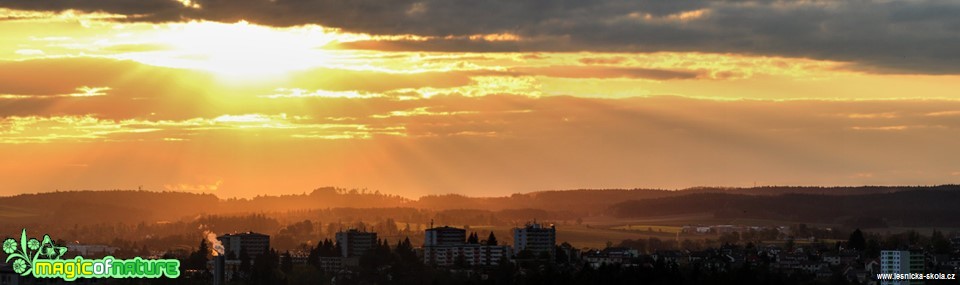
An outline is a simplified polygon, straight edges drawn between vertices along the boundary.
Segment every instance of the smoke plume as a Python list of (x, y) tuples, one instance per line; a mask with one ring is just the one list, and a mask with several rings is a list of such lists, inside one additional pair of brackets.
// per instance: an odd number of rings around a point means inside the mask
[(217, 235), (209, 230), (205, 230), (204, 233), (207, 240), (210, 243), (213, 250), (212, 252), (213, 256), (217, 256), (224, 255), (225, 251), (224, 247), (221, 242), (217, 239)]

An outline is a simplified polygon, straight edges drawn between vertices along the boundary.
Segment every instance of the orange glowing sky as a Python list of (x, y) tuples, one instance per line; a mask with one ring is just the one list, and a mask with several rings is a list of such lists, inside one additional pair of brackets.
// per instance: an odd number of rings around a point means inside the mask
[[(515, 26), (495, 22), (467, 25), (474, 13), (456, 7), (460, 0), (402, 1), (394, 14), (362, 0), (341, 14), (308, 15), (309, 9), (334, 9), (335, 1), (318, 1), (317, 7), (300, 7), (288, 2), (151, 0), (120, 6), (121, 1), (53, 1), (41, 3), (19, 0), (0, 5), (0, 191), (0, 195), (78, 189), (146, 189), (214, 193), (223, 198), (308, 192), (322, 186), (369, 188), (410, 197), (443, 193), (490, 196), (547, 189), (781, 185), (945, 184), (959, 181), (960, 91), (959, 21), (937, 11), (960, 11), (960, 3), (918, 0), (899, 6), (876, 0), (850, 4), (810, 1), (690, 1), (701, 5), (607, 0), (543, 9), (530, 19), (504, 18)], [(476, 2), (502, 12), (534, 10), (536, 5), (503, 7), (489, 1)], [(736, 17), (763, 10), (775, 16)], [(930, 13), (922, 19), (910, 18), (911, 13)]]

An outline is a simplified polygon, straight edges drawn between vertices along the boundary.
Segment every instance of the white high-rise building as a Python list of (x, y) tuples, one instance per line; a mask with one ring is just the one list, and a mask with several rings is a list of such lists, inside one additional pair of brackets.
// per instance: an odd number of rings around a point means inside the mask
[[(899, 274), (924, 273), (924, 257), (922, 253), (916, 252), (893, 250), (883, 250), (881, 253), (881, 274)], [(887, 279), (885, 280), (879, 280), (881, 285), (908, 285), (924, 284), (923, 280), (915, 280), (903, 279), (895, 280)]]

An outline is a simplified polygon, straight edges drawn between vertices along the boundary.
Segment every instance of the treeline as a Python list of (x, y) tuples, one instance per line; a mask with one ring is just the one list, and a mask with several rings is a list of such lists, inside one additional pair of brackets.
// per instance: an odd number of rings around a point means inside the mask
[(212, 215), (233, 216), (255, 213), (270, 213), (282, 225), (307, 219), (327, 221), (356, 219), (381, 221), (387, 218), (418, 224), (426, 223), (431, 219), (440, 224), (457, 225), (507, 225), (531, 219), (570, 220), (589, 216), (608, 215), (624, 218), (709, 212), (720, 218), (756, 218), (841, 224), (852, 227), (915, 226), (960, 226), (960, 220), (951, 219), (960, 209), (950, 203), (960, 196), (960, 185), (939, 186), (883, 187), (876, 186), (854, 187), (807, 187), (695, 188), (679, 191), (647, 189), (631, 189), (547, 191), (499, 197), (469, 197), (458, 195), (425, 196), (415, 200), (363, 189), (321, 188), (299, 195), (263, 196), (250, 199), (219, 199), (211, 194), (114, 190), (110, 191), (80, 191), (27, 194), (0, 198), (0, 228), (22, 228), (50, 232), (72, 227), (96, 225), (173, 223)]
[(260, 196), (248, 199), (220, 199), (212, 194), (199, 194), (176, 192), (158, 192), (131, 190), (54, 192), (0, 197), (0, 208), (7, 214), (43, 221), (54, 221), (67, 224), (84, 224), (108, 222), (171, 221), (181, 217), (205, 214), (229, 214), (259, 212), (279, 212), (335, 208), (409, 208), (433, 210), (480, 209), (495, 211), (518, 209), (544, 209), (562, 215), (591, 216), (605, 213), (606, 209), (619, 203), (630, 201), (683, 197), (693, 194), (732, 194), (756, 196), (779, 196), (792, 194), (825, 195), (841, 197), (919, 191), (951, 192), (960, 190), (960, 186), (954, 185), (936, 186), (906, 186), (816, 187), (772, 186), (746, 188), (700, 187), (674, 191), (655, 189), (614, 189), (543, 191), (499, 197), (470, 197), (456, 194), (423, 196), (418, 199), (410, 199), (374, 190), (323, 187), (304, 194), (271, 196)]
[(177, 192), (161, 192), (122, 190), (112, 190), (110, 191), (76, 191), (27, 194), (0, 198), (0, 207), (4, 208), (7, 215), (22, 217), (15, 219), (2, 219), (0, 225), (22, 224), (26, 223), (43, 224), (54, 223), (63, 225), (105, 223), (137, 223), (143, 221), (169, 221), (200, 214), (217, 212), (220, 201), (215, 195)]
[(673, 197), (623, 202), (610, 207), (610, 214), (619, 218), (629, 218), (700, 213), (712, 213), (715, 217), (732, 219), (743, 218), (768, 219), (812, 223), (841, 224), (851, 228), (862, 227), (869, 228), (893, 226), (924, 227), (953, 227), (960, 226), (960, 220), (955, 218), (960, 212), (960, 207), (956, 207), (956, 202), (960, 197), (960, 192), (955, 186), (877, 194), (849, 195), (825, 195), (787, 194), (775, 196), (764, 196), (723, 193), (699, 193)]
[(486, 209), (495, 210), (529, 208), (550, 209), (564, 209), (582, 215), (588, 215), (608, 207), (614, 203), (628, 200), (657, 198), (675, 195), (674, 191), (650, 189), (601, 189), (597, 190), (580, 190), (544, 191), (521, 194), (515, 194), (503, 197), (470, 197), (456, 194), (438, 195), (431, 195), (422, 197), (413, 204), (415, 207), (433, 209)]
[(411, 201), (410, 205), (418, 208), (441, 209), (511, 209), (520, 208), (563, 209), (582, 215), (598, 214), (608, 207), (625, 201), (684, 196), (689, 194), (718, 193), (749, 195), (778, 196), (788, 194), (801, 194), (838, 196), (859, 195), (921, 190), (953, 191), (960, 190), (960, 185), (942, 185), (940, 186), (869, 186), (845, 187), (776, 186), (764, 186), (748, 188), (722, 187), (699, 187), (673, 191), (658, 189), (590, 189), (543, 191), (500, 197), (470, 197), (454, 194), (425, 196), (415, 201)]
[(772, 196), (788, 194), (831, 195), (831, 196), (875, 194), (920, 190), (960, 190), (960, 186), (956, 185), (939, 185), (937, 186), (845, 186), (841, 187), (805, 186), (762, 186), (746, 188), (732, 187), (697, 187), (680, 190), (683, 194), (706, 193), (722, 193), (748, 195), (761, 195)]
[(272, 196), (259, 196), (249, 199), (232, 199), (222, 200), (220, 213), (266, 212), (334, 208), (381, 208), (410, 207), (410, 200), (400, 196), (383, 193), (376, 190), (324, 187), (316, 189), (308, 194)]

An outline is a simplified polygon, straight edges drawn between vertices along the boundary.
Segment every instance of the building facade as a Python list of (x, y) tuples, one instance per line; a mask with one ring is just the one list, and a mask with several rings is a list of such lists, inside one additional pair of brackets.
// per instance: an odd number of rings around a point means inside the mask
[(462, 258), (465, 265), (472, 266), (494, 266), (499, 265), (502, 260), (508, 260), (512, 254), (509, 246), (472, 244), (463, 244), (459, 245), (424, 246), (424, 263), (431, 265), (444, 267), (457, 265), (457, 260)]
[(525, 250), (530, 251), (534, 256), (538, 256), (543, 253), (547, 253), (551, 256), (555, 255), (556, 237), (556, 229), (554, 225), (547, 226), (534, 222), (528, 223), (523, 227), (513, 228), (514, 242), (514, 253), (519, 253)]
[(243, 233), (227, 234), (217, 237), (226, 251), (234, 253), (238, 258), (242, 250), (245, 250), (251, 260), (262, 254), (266, 253), (270, 248), (270, 239), (269, 235), (252, 232), (245, 232)]
[(465, 243), (466, 237), (466, 230), (447, 226), (438, 227), (425, 230), (425, 237), (424, 246), (460, 245)]
[(452, 266), (457, 265), (458, 258), (463, 260), (464, 265), (473, 266), (493, 266), (497, 265), (505, 258), (509, 259), (511, 255), (510, 247), (492, 244), (466, 243), (466, 230), (447, 226), (428, 229), (425, 232), (425, 240), (423, 250), (423, 257), (424, 263), (436, 266)]
[[(922, 253), (916, 252), (897, 250), (883, 250), (881, 253), (881, 274), (899, 274), (924, 273), (924, 257)], [(924, 284), (923, 280), (912, 280), (902, 279), (894, 280), (889, 279), (880, 281), (881, 285), (908, 285)]]
[(596, 269), (605, 264), (610, 265), (620, 265), (626, 267), (635, 267), (639, 266), (637, 260), (640, 256), (638, 251), (634, 249), (617, 247), (613, 248), (607, 248), (603, 250), (591, 250), (583, 255), (583, 259), (587, 264)]
[(378, 241), (377, 237), (377, 233), (362, 231), (355, 229), (351, 229), (346, 231), (341, 231), (336, 233), (336, 243), (340, 246), (342, 257), (358, 257), (362, 255), (367, 251), (375, 247)]

